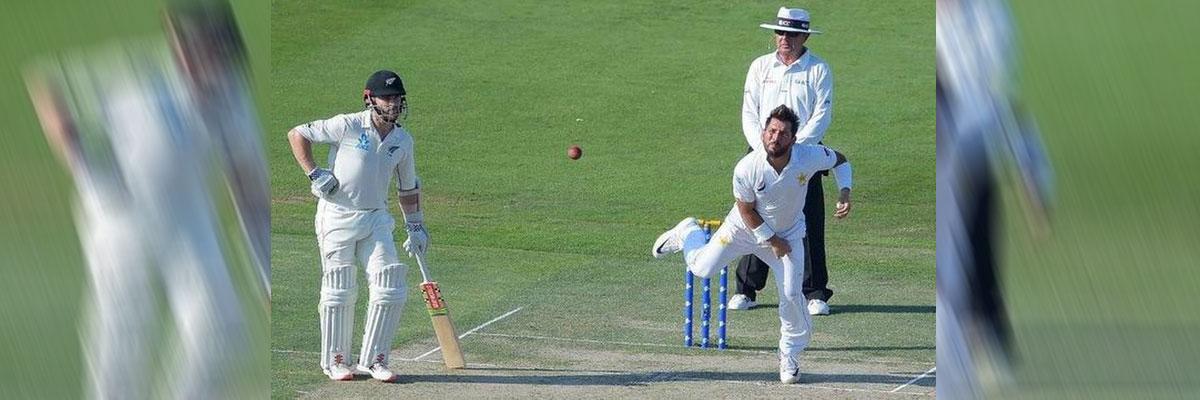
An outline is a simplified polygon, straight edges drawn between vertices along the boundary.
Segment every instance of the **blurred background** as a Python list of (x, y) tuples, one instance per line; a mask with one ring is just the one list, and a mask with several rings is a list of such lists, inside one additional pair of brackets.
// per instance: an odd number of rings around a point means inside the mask
[[(1012, 6), (1021, 61), (1019, 86), (1029, 110), (1036, 116), (1056, 175), (1056, 198), (1052, 219), (1053, 233), (1043, 241), (1033, 241), (1016, 218), (1008, 219), (1003, 252), (1005, 292), (1009, 301), (1020, 365), (1015, 374), (1022, 393), (1037, 398), (1195, 398), (1200, 389), (1200, 343), (1192, 338), (1200, 329), (1200, 234), (1200, 177), (1195, 174), (1199, 159), (1200, 97), (1200, 24), (1200, 2), (1035, 1), (1013, 0)], [(1012, 212), (1013, 197), (1005, 203)]]
[[(5, 2), (0, 7), (0, 90), (0, 111), (7, 121), (0, 130), (5, 143), (0, 146), (0, 186), (5, 187), (5, 205), (0, 213), (0, 328), (0, 385), (6, 398), (78, 398), (83, 396), (83, 362), (79, 337), (83, 328), (81, 312), (87, 289), (86, 270), (72, 214), (73, 185), (70, 175), (51, 153), (29, 99), (21, 71), (36, 59), (121, 42), (155, 39), (165, 42), (162, 2), (147, 0), (119, 1), (87, 1), (69, 0), (49, 3), (28, 1)], [(239, 1), (232, 6), (248, 50), (254, 93), (268, 86), (269, 26), (267, 2)], [(269, 311), (264, 303), (244, 304), (247, 331), (255, 345), (239, 357), (262, 370), (239, 370), (240, 393), (265, 395), (268, 379), (266, 367)], [(255, 294), (254, 272), (243, 269), (232, 271), (240, 295)], [(150, 371), (124, 371), (129, 374), (156, 376)], [(153, 353), (156, 344), (144, 344), (145, 351)], [(258, 97), (257, 108), (262, 111), (264, 103)], [(147, 243), (152, 247), (165, 243)]]
[[(1200, 391), (1200, 345), (1192, 338), (1200, 329), (1199, 263), (1200, 194), (1193, 168), (1198, 166), (1200, 114), (1200, 61), (1196, 19), (1200, 14), (1200, 3), (1165, 1), (1148, 2), (1011, 0), (1010, 4), (1016, 55), (1014, 93), (1039, 126), (1054, 179), (1048, 235), (1039, 235), (1020, 196), (1021, 188), (1010, 180), (999, 180), (998, 274), (1014, 340), (1009, 384), (988, 392), (990, 398), (1194, 398)], [(939, 394), (948, 372), (939, 364)], [(939, 330), (944, 325), (939, 309)], [(939, 252), (944, 246), (939, 232)]]

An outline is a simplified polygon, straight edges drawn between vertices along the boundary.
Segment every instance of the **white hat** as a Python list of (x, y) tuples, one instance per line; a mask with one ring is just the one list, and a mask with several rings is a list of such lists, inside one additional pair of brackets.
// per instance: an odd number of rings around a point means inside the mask
[(809, 29), (810, 18), (808, 12), (803, 9), (789, 9), (785, 7), (781, 7), (778, 12), (777, 19), (774, 23), (768, 23), (760, 24), (760, 27), (767, 29), (794, 32), (817, 34), (821, 34), (822, 32)]

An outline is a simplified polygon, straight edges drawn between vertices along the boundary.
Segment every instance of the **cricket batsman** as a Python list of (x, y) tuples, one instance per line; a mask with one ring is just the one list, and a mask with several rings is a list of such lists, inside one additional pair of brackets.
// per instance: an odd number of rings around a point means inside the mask
[[(388, 367), (389, 352), (406, 296), (406, 265), (399, 262), (393, 238), (394, 220), (387, 207), (387, 191), (391, 181), (395, 179), (408, 235), (403, 247), (410, 256), (423, 255), (429, 242), (420, 207), (420, 184), (415, 168), (413, 138), (400, 124), (407, 112), (406, 92), (402, 80), (394, 71), (380, 70), (368, 77), (363, 94), (365, 110), (310, 122), (293, 128), (287, 135), (293, 155), (311, 183), (311, 191), (318, 199), (315, 226), (322, 267), (321, 289), (319, 306), (321, 337), (320, 366), (331, 380), (351, 380), (353, 373), (349, 361), (355, 302), (357, 295), (355, 262), (365, 265), (369, 284), (369, 303), (357, 369), (380, 381), (391, 382), (397, 377)], [(312, 155), (312, 143), (330, 144), (328, 168), (317, 167)]]
[(804, 269), (804, 240), (806, 229), (803, 211), (809, 179), (818, 172), (832, 170), (840, 190), (834, 217), (845, 218), (850, 212), (851, 168), (844, 155), (824, 146), (795, 144), (800, 121), (798, 115), (784, 104), (772, 110), (765, 122), (761, 138), (763, 146), (744, 156), (736, 165), (733, 178), (733, 193), (736, 203), (710, 241), (706, 245), (703, 233), (695, 218), (686, 218), (675, 227), (659, 236), (653, 246), (651, 253), (656, 259), (681, 250), (690, 272), (705, 279), (711, 277), (725, 265), (739, 257), (752, 254), (766, 262), (774, 274), (780, 301), (778, 310), (781, 323), (779, 347), (779, 376), (782, 383), (798, 382), (800, 373), (797, 358), (811, 340), (811, 323), (802, 289)]

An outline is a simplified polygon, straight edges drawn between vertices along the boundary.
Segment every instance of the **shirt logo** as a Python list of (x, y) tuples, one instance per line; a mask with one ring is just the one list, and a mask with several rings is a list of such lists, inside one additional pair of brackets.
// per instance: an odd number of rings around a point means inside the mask
[(766, 187), (765, 180), (764, 182), (760, 182), (757, 188), (756, 187), (756, 191), (761, 192), (765, 190), (765, 185)]
[(802, 185), (804, 185), (807, 181), (807, 177), (805, 174), (801, 173), (798, 176), (798, 182)]
[(391, 146), (390, 148), (389, 146), (388, 152), (389, 156), (392, 156), (395, 150), (399, 149), (401, 147), (399, 146)]
[(355, 147), (361, 150), (368, 151), (370, 150), (370, 141), (368, 137), (365, 132), (360, 134), (359, 138), (358, 143)]
[(731, 243), (731, 239), (729, 235), (719, 235), (717, 239), (719, 244), (722, 246), (727, 246)]

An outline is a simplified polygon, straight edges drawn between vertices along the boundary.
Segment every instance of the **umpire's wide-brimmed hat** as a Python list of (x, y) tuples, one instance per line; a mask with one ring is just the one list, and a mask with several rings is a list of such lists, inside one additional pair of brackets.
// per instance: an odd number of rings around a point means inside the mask
[(397, 95), (405, 95), (406, 93), (401, 79), (395, 72), (387, 70), (380, 70), (371, 75), (368, 79), (365, 86), (368, 95), (374, 97)]
[(790, 9), (785, 7), (781, 7), (778, 12), (776, 20), (772, 23), (764, 23), (759, 26), (766, 29), (814, 34), (821, 34), (822, 32), (810, 29), (810, 20), (809, 13), (803, 9)]

